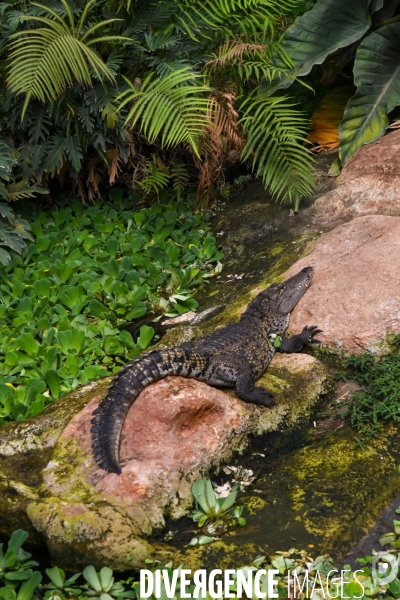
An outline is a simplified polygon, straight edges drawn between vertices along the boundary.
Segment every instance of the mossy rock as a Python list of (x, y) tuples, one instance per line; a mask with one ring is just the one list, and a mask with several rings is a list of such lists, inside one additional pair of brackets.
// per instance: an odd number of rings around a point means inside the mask
[[(125, 497), (122, 481), (117, 475), (107, 475), (95, 466), (90, 448), (90, 421), (93, 408), (105, 394), (110, 378), (92, 383), (54, 403), (37, 417), (3, 427), (0, 448), (0, 537), (5, 540), (15, 528), (22, 527), (29, 532), (31, 542), (39, 546), (46, 544), (53, 561), (63, 568), (78, 569), (89, 563), (99, 566), (106, 564), (117, 570), (144, 567), (146, 557), (157, 557), (159, 552), (176, 554), (176, 550), (152, 542), (150, 536), (164, 526), (167, 517), (184, 515), (192, 503), (191, 482), (231, 462), (233, 455), (245, 451), (251, 435), (284, 429), (290, 431), (305, 424), (320, 396), (330, 389), (330, 377), (322, 365), (312, 357), (305, 355), (277, 356), (261, 383), (276, 393), (277, 405), (269, 410), (239, 401), (232, 390), (227, 394), (193, 380), (170, 378), (148, 387), (143, 393), (153, 394), (154, 414), (160, 413), (158, 394), (171, 393), (164, 402), (167, 417), (176, 421), (177, 412), (170, 415), (173, 398), (177, 397), (177, 410), (182, 410), (179, 393), (182, 388), (182, 406), (187, 407), (190, 390), (200, 390), (201, 394), (214, 394), (230, 418), (224, 422), (224, 412), (217, 412), (215, 424), (223, 431), (226, 438), (210, 451), (192, 436), (196, 444), (200, 445), (201, 461), (194, 455), (192, 468), (182, 470), (179, 453), (166, 482), (163, 468), (156, 471), (154, 482), (147, 486), (146, 496), (136, 503), (129, 494), (131, 484), (135, 490), (135, 466), (129, 467), (124, 477)], [(154, 462), (144, 463), (146, 478), (152, 481)], [(183, 440), (172, 437), (167, 443), (178, 450)], [(148, 400), (143, 400), (144, 414), (150, 415)], [(208, 439), (215, 439), (214, 428), (208, 427)], [(150, 447), (150, 455), (162, 460), (155, 450)], [(199, 422), (195, 409), (192, 422)], [(214, 410), (212, 401), (205, 411)], [(184, 424), (184, 436), (189, 435)]]

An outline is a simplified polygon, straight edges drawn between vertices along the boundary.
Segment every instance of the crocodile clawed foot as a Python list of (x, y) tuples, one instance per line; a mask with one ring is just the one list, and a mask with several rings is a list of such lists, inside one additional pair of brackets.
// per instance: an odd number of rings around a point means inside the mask
[(305, 326), (300, 334), (304, 345), (318, 344), (322, 344), (320, 340), (314, 339), (314, 336), (320, 333), (322, 333), (323, 330), (318, 329), (318, 326)]
[(251, 395), (251, 402), (257, 404), (269, 407), (277, 404), (274, 399), (274, 395), (263, 387), (255, 387)]

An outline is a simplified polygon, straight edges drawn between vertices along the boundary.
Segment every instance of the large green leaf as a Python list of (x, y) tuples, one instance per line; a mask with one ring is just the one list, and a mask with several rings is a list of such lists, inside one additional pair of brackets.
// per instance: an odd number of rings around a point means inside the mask
[[(323, 63), (327, 56), (340, 48), (345, 47), (360, 39), (371, 26), (371, 18), (368, 9), (371, 0), (318, 0), (312, 9), (296, 19), (292, 26), (288, 28), (284, 36), (283, 49), (293, 62), (293, 68), (289, 72), (286, 68), (287, 75), (278, 73), (271, 81), (264, 79), (260, 85), (260, 95), (270, 95), (280, 88), (288, 88), (296, 78), (308, 74), (314, 65)], [(285, 70), (285, 64), (277, 53), (272, 59), (272, 66)]]
[(357, 86), (357, 92), (349, 101), (346, 107), (343, 120), (339, 128), (340, 142), (339, 156), (343, 166), (358, 148), (380, 138), (384, 134), (389, 123), (388, 113), (400, 104), (400, 23), (392, 23), (374, 32), (364, 39), (358, 49), (354, 69), (355, 82)]

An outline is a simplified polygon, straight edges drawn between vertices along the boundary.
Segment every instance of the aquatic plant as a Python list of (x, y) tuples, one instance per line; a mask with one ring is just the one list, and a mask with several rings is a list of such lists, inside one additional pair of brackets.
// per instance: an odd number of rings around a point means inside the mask
[(201, 527), (205, 526), (208, 522), (212, 528), (212, 532), (216, 531), (223, 523), (230, 520), (237, 523), (242, 526), (246, 524), (246, 520), (241, 516), (244, 506), (234, 507), (239, 486), (235, 485), (227, 496), (222, 498), (217, 498), (210, 479), (201, 479), (195, 481), (192, 486), (192, 493), (197, 507), (188, 516)]
[(205, 215), (196, 214), (183, 203), (155, 204), (148, 208), (131, 210), (137, 195), (123, 201), (119, 190), (114, 190), (115, 204), (104, 204), (99, 201), (86, 209), (78, 199), (68, 205), (37, 214), (30, 222), (36, 242), (30, 243), (24, 256), (15, 254), (9, 264), (0, 268), (0, 424), (37, 415), (49, 403), (81, 385), (116, 371), (128, 360), (137, 356), (151, 344), (154, 333), (153, 326), (143, 325), (136, 340), (125, 328), (128, 323), (147, 314), (175, 316), (196, 308), (195, 292), (220, 270), (222, 254), (217, 248)]
[(30, 600), (42, 580), (42, 576), (40, 572), (32, 569), (32, 567), (37, 567), (39, 564), (31, 559), (32, 555), (21, 548), (28, 537), (28, 533), (20, 529), (13, 532), (8, 543), (6, 552), (3, 551), (3, 544), (0, 544), (0, 598), (3, 600)]

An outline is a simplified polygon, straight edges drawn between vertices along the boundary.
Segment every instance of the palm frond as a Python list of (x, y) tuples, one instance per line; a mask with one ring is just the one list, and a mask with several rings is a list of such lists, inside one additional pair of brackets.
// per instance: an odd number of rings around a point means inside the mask
[(197, 155), (199, 137), (205, 132), (208, 103), (205, 93), (211, 91), (208, 86), (201, 84), (186, 85), (189, 82), (193, 82), (201, 76), (193, 73), (190, 69), (185, 68), (170, 73), (163, 78), (154, 78), (153, 74), (149, 75), (142, 83), (140, 90), (136, 89), (133, 84), (127, 79), (128, 88), (116, 99), (122, 101), (119, 110), (128, 104), (133, 103), (125, 122), (130, 123), (133, 128), (138, 122), (142, 132), (151, 144), (159, 136), (161, 136), (161, 143), (164, 147), (177, 145), (184, 142), (189, 144)]
[(246, 143), (242, 153), (242, 160), (251, 159), (253, 168), (257, 174), (261, 176), (264, 184), (276, 199), (282, 201), (288, 200), (293, 202), (297, 212), (301, 196), (310, 197), (314, 188), (314, 181), (312, 173), (312, 159), (310, 151), (303, 145), (306, 137), (307, 121), (297, 109), (285, 97), (275, 98), (267, 98), (249, 99), (240, 106), (243, 116), (239, 121), (246, 136)]
[[(56, 12), (37, 3), (32, 4), (47, 10), (47, 16), (26, 15), (20, 19), (38, 23), (43, 27), (19, 31), (11, 36), (10, 55), (10, 64), (8, 78), (8, 84), (13, 92), (26, 94), (22, 114), (23, 118), (31, 98), (37, 98), (43, 101), (57, 98), (74, 81), (88, 85), (92, 85), (92, 72), (99, 80), (103, 77), (113, 81), (113, 73), (91, 46), (105, 38), (94, 37), (98, 28), (107, 25), (117, 19), (111, 19), (98, 23), (84, 30), (83, 25), (83, 18), (87, 16), (86, 8), (77, 24), (75, 24), (73, 12), (66, 0), (61, 0), (67, 13), (64, 20)], [(122, 36), (104, 36), (109, 40), (120, 40)], [(90, 2), (87, 7), (94, 3)]]

